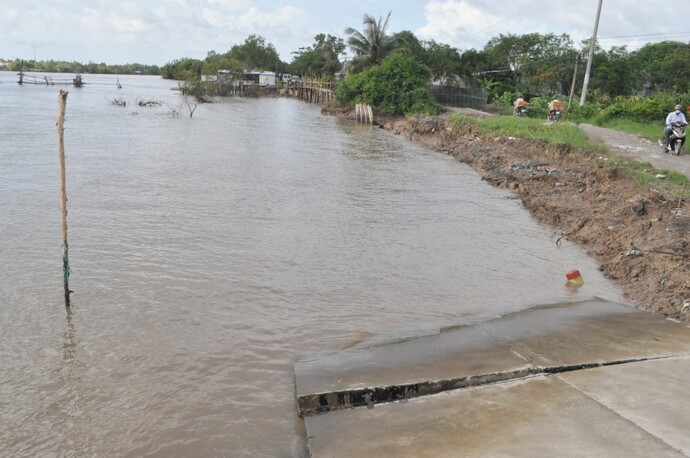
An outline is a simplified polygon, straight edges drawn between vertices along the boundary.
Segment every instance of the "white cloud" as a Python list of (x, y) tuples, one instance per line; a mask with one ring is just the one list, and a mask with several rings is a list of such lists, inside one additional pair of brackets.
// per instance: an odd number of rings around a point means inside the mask
[(486, 42), (486, 34), (477, 33), (483, 27), (501, 21), (501, 17), (492, 12), (493, 8), (488, 9), (479, 5), (475, 6), (468, 1), (461, 1), (449, 0), (445, 1), (433, 0), (426, 4), (425, 11), (426, 25), (415, 32), (420, 39), (433, 39), (439, 42), (451, 44), (462, 49), (476, 48), (481, 49)]
[[(598, 0), (561, 1), (551, 0), (429, 0), (425, 3), (419, 0), (356, 0), (326, 4), (312, 0), (290, 0), (278, 3), (272, 0), (117, 0), (0, 0), (0, 58), (31, 58), (35, 46), (38, 58), (116, 63), (136, 62), (162, 64), (180, 57), (204, 58), (208, 51), (226, 52), (232, 45), (241, 43), (251, 34), (260, 35), (275, 46), (283, 60), (290, 61), (292, 51), (311, 44), (316, 33), (328, 33), (344, 38), (344, 29), (349, 26), (359, 27), (364, 13), (379, 17), (392, 10), (390, 31), (411, 30), (421, 39), (432, 39), (465, 50), (471, 48), (482, 49), (489, 39), (501, 33), (525, 34), (531, 32), (569, 34), (575, 43), (591, 35)], [(626, 36), (601, 41), (605, 48), (626, 43), (635, 48), (649, 41), (661, 41), (665, 36), (635, 37), (628, 36), (690, 30), (685, 14), (665, 15), (656, 0), (636, 0), (633, 5), (627, 0), (606, 0), (603, 6), (599, 37)], [(667, 37), (688, 42), (688, 34)]]

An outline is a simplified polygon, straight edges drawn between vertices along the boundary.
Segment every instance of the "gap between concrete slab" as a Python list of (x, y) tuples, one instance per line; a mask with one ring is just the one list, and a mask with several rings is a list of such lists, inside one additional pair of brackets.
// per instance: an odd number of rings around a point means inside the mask
[(494, 373), (442, 380), (426, 381), (417, 383), (346, 390), (298, 396), (298, 415), (303, 416), (310, 416), (331, 411), (378, 404), (421, 397), (440, 393), (446, 391), (461, 389), (527, 378), (539, 375), (548, 375), (609, 366), (666, 359), (679, 356), (677, 355), (668, 356), (650, 357), (556, 366), (533, 366), (512, 371)]

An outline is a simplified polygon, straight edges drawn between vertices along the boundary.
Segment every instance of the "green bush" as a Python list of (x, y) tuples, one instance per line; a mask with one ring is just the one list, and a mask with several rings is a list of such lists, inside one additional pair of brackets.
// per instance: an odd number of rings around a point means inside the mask
[(546, 120), (548, 117), (548, 105), (553, 99), (553, 97), (545, 96), (539, 97), (532, 97), (529, 101), (528, 113), (528, 117), (533, 118), (542, 119)]
[(360, 74), (349, 75), (339, 86), (336, 92), (336, 102), (345, 105), (352, 105), (356, 103), (367, 103), (383, 113), (391, 115), (414, 114), (435, 114), (439, 113), (439, 107), (427, 85), (432, 73), (429, 68), (420, 62), (411, 54), (396, 53), (390, 55), (379, 65), (372, 67)]
[(579, 120), (586, 120), (602, 126), (616, 120), (624, 119), (643, 123), (647, 122), (662, 123), (667, 115), (676, 104), (681, 104), (685, 109), (690, 103), (690, 94), (678, 94), (660, 93), (649, 97), (637, 97), (633, 96), (627, 97), (620, 96), (612, 99), (607, 99), (603, 105), (594, 103), (572, 110), (574, 117)]
[(513, 105), (516, 99), (522, 95), (518, 92), (510, 91), (506, 91), (499, 97), (495, 100), (496, 104), (502, 108), (508, 114), (513, 114)]
[(336, 92), (336, 103), (343, 105), (353, 105), (364, 101), (361, 98), (363, 92), (363, 88), (366, 81), (366, 72), (362, 73), (352, 74), (345, 78), (338, 86)]
[(572, 121), (578, 122), (585, 121), (590, 121), (598, 115), (602, 108), (600, 104), (596, 103), (585, 103), (582, 107), (575, 103), (568, 110), (568, 119)]

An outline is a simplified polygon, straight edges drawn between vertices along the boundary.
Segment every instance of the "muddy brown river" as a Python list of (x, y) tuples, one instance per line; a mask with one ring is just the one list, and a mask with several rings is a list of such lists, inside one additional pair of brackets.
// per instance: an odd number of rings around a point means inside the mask
[[(63, 302), (56, 120), (58, 87), (18, 86), (13, 72), (0, 72), (0, 396), (0, 442), (4, 456), (175, 456), (300, 457), (306, 454), (301, 421), (295, 415), (293, 364), (297, 359), (350, 346), (366, 339), (388, 339), (435, 332), (442, 326), (483, 319), (535, 305), (596, 296), (621, 301), (620, 291), (601, 277), (593, 260), (567, 242), (557, 249), (552, 231), (534, 222), (510, 193), (487, 186), (469, 167), (381, 130), (321, 114), (318, 108), (293, 99), (228, 99), (199, 106), (192, 117), (173, 118), (171, 109), (181, 106), (174, 82), (146, 76), (119, 76), (123, 89), (117, 89), (115, 76), (84, 75), (85, 88), (68, 88), (66, 133), (72, 312), (66, 313)], [(586, 283), (578, 291), (565, 287), (565, 272), (575, 268), (581, 271)], [(137, 100), (161, 100), (161, 107), (139, 107)], [(116, 96), (127, 101), (126, 108), (110, 104)]]

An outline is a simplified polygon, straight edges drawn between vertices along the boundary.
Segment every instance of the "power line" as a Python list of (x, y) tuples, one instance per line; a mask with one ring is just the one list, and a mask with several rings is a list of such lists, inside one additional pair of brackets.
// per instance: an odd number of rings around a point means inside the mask
[(604, 37), (600, 37), (599, 40), (617, 39), (622, 38), (630, 38), (647, 37), (662, 36), (666, 36), (685, 35), (690, 34), (690, 30), (685, 31), (676, 32), (662, 33), (646, 34), (630, 35), (614, 36)]

